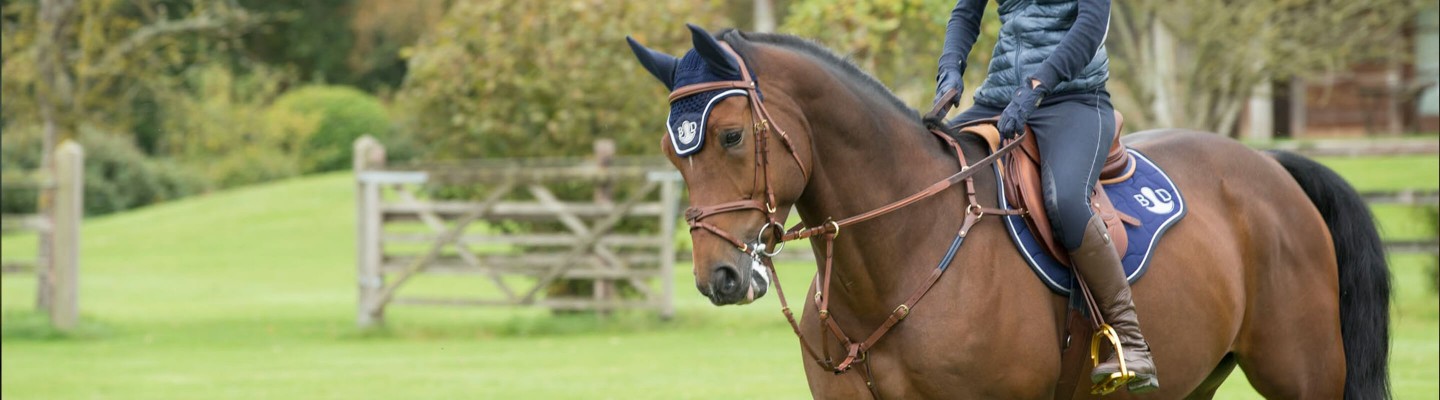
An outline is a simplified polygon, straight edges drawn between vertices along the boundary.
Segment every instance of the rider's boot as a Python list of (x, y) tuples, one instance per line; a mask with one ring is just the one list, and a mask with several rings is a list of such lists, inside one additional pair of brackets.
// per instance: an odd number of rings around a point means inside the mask
[[(1148, 345), (1141, 334), (1130, 289), (1119, 258), (1115, 251), (1101, 217), (1097, 214), (1089, 220), (1080, 246), (1068, 253), (1075, 269), (1088, 286), (1104, 318), (1115, 331), (1122, 346), (1126, 368), (1137, 375), (1127, 384), (1131, 393), (1141, 393), (1158, 389), (1159, 385), (1153, 360)], [(1114, 354), (1094, 368), (1091, 378), (1093, 383), (1100, 383), (1121, 369), (1118, 359)]]

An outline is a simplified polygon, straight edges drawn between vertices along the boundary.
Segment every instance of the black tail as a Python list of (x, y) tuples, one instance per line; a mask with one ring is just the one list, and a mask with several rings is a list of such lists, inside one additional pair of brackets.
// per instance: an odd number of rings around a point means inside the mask
[(1390, 274), (1380, 236), (1368, 207), (1356, 191), (1337, 174), (1323, 165), (1296, 154), (1272, 150), (1271, 155), (1291, 174), (1320, 212), (1329, 227), (1337, 257), (1340, 293), (1340, 316), (1347, 371), (1345, 390), (1345, 399), (1390, 399), (1388, 375)]

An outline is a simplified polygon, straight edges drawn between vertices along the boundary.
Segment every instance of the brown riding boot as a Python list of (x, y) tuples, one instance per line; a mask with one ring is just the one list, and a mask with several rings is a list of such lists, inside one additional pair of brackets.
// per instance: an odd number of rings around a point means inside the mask
[[(1141, 334), (1129, 286), (1119, 258), (1114, 249), (1100, 215), (1095, 215), (1089, 221), (1085, 229), (1081, 245), (1069, 253), (1075, 269), (1088, 286), (1105, 320), (1113, 327), (1123, 348), (1126, 368), (1137, 375), (1127, 383), (1131, 393), (1141, 393), (1158, 389), (1159, 385), (1153, 360), (1148, 346)], [(1113, 355), (1093, 369), (1091, 378), (1093, 383), (1099, 383), (1120, 370), (1119, 360)]]

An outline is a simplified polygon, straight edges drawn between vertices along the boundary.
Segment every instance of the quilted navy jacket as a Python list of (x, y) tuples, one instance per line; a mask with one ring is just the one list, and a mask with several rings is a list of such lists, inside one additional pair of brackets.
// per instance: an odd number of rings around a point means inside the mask
[[(1050, 96), (1103, 90), (1108, 77), (1108, 59), (1103, 43), (1108, 30), (1110, 1), (1106, 0), (995, 0), (1002, 25), (989, 68), (989, 74), (983, 84), (974, 94), (975, 103), (1000, 108), (1005, 107), (1021, 84), (1037, 78), (1049, 90)], [(940, 69), (954, 68), (963, 73), (967, 56), (979, 31), (981, 15), (987, 0), (959, 0), (948, 24), (944, 51), (940, 59)]]

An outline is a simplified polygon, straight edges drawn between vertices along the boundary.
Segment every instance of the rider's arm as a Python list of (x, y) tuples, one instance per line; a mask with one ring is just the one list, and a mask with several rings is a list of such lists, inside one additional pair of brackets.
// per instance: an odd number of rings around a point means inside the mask
[(1080, 74), (1089, 63), (1105, 40), (1109, 25), (1110, 13), (1110, 0), (1078, 0), (1078, 14), (1076, 20), (1060, 43), (1031, 78), (1039, 81), (1041, 85), (1052, 88), (1060, 82), (1068, 81), (1074, 76)]
[(966, 59), (977, 38), (981, 24), (981, 20), (987, 0), (958, 0), (947, 25), (943, 51), (939, 59), (939, 67), (941, 71), (952, 68), (962, 74), (966, 68)]

